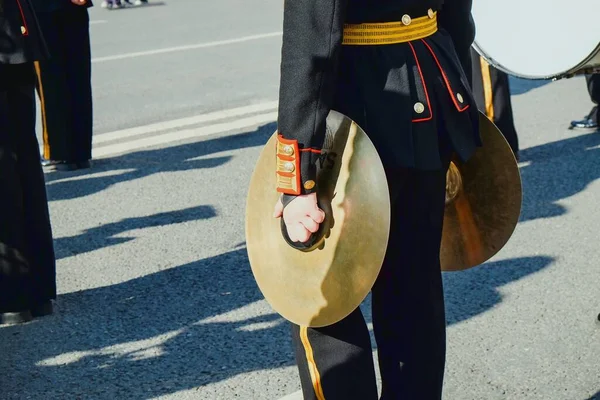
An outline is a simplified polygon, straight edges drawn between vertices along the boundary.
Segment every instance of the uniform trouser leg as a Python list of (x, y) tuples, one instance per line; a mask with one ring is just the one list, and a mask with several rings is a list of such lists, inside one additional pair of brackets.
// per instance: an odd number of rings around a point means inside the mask
[(91, 67), (91, 58), (89, 28), (89, 15), (87, 9), (77, 8), (67, 10), (40, 14), (38, 19), (52, 58), (38, 63), (38, 90), (42, 106), (42, 119), (44, 130), (44, 157), (48, 159), (61, 160), (72, 162), (81, 162), (91, 159), (93, 119), (92, 108)]
[(590, 113), (589, 118), (598, 123), (600, 120), (600, 110), (597, 105), (600, 105), (600, 73), (598, 74), (594, 74), (586, 75), (586, 81), (588, 89), (589, 94), (591, 99), (596, 105)]
[[(382, 270), (372, 291), (373, 320), (383, 387), (382, 400), (437, 400), (441, 398), (445, 361), (445, 316), (439, 256), (444, 208), (446, 170), (420, 171), (409, 169), (388, 170), (392, 204), (392, 223), (389, 244)], [(315, 329), (291, 325), (304, 399), (351, 400), (377, 400), (377, 394), (371, 346), (367, 328), (359, 308), (347, 318), (331, 326)]]
[(2, 78), (14, 82), (0, 91), (0, 185), (2, 192), (0, 199), (0, 311), (19, 311), (56, 297), (55, 260), (44, 177), (39, 160), (39, 147), (35, 132), (35, 75), (31, 64), (3, 67)]
[(513, 113), (510, 93), (509, 78), (507, 74), (489, 65), (475, 50), (471, 49), (471, 58), (473, 66), (473, 78), (472, 87), (475, 99), (479, 109), (487, 115), (497, 126), (503, 134), (514, 152), (517, 153), (519, 149), (518, 137), (514, 123)]
[(591, 99), (595, 104), (600, 104), (600, 73), (592, 74), (586, 75), (586, 82), (588, 87), (588, 91)]

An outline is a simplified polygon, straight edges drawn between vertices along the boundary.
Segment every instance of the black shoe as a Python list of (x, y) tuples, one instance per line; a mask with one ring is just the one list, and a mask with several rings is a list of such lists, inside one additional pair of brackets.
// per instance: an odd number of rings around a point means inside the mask
[(35, 318), (51, 315), (54, 313), (54, 308), (53, 303), (51, 300), (47, 300), (47, 301), (37, 304), (31, 308), (31, 315)]
[(599, 128), (598, 121), (598, 108), (596, 105), (587, 116), (580, 120), (571, 121), (570, 128), (571, 129), (595, 130)]
[(13, 312), (8, 312), (0, 313), (0, 325), (12, 325), (24, 323), (33, 320), (33, 316), (29, 310)]
[(76, 165), (77, 165), (77, 169), (88, 169), (92, 167), (92, 162), (91, 160), (87, 160), (82, 162), (77, 162)]

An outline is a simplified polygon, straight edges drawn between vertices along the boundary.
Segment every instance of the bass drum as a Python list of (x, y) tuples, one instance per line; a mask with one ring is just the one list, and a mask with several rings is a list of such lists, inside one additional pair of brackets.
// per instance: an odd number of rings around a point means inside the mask
[(526, 79), (558, 79), (586, 73), (600, 72), (600, 0), (565, 0), (559, 1), (537, 0), (475, 0), (472, 11), (476, 26), (476, 35), (474, 47), (481, 56), (493, 66), (511, 75)]

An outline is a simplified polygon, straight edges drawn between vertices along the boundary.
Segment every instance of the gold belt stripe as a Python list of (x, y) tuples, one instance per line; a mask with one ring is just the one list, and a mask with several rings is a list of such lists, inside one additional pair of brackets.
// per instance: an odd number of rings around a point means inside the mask
[(430, 36), (437, 31), (437, 13), (434, 13), (432, 18), (426, 16), (413, 19), (409, 25), (406, 25), (401, 22), (375, 23), (351, 24), (344, 25), (343, 45), (367, 45), (388, 44), (403, 43), (420, 39)]

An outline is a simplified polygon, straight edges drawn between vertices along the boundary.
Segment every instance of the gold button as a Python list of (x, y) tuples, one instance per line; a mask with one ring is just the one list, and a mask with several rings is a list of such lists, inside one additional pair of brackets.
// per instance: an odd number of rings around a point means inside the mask
[(22, 34), (26, 34), (27, 30), (25, 27), (26, 26), (21, 26), (21, 32)]
[(294, 154), (294, 150), (292, 146), (288, 145), (286, 145), (283, 147), (283, 151), (286, 155), (290, 156)]
[(402, 23), (407, 26), (411, 24), (412, 19), (411, 18), (408, 14), (404, 14), (401, 19)]
[(309, 180), (304, 183), (304, 188), (307, 190), (313, 189), (314, 188), (316, 184), (315, 181), (311, 180)]
[(463, 103), (464, 100), (462, 95), (460, 93), (456, 93), (458, 94), (456, 95), (459, 102), (462, 103)]
[(416, 102), (414, 106), (414, 111), (419, 114), (423, 113), (425, 110), (425, 106), (420, 102)]
[(431, 20), (434, 16), (434, 11), (432, 9), (428, 9), (428, 16)]
[(295, 169), (295, 167), (293, 163), (291, 162), (287, 162), (285, 163), (284, 163), (283, 167), (286, 172), (293, 172)]

